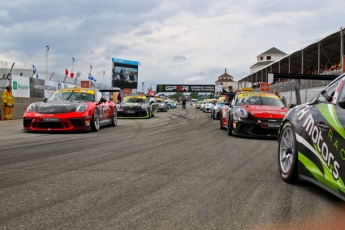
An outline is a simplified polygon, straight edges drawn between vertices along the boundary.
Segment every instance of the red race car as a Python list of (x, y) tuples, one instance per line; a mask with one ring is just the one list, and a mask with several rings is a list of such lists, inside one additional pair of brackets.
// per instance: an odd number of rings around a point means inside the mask
[(247, 91), (238, 92), (231, 103), (225, 103), (222, 109), (220, 123), (220, 128), (227, 130), (228, 135), (260, 137), (277, 137), (280, 124), (288, 111), (288, 110), (281, 101), (279, 97), (272, 93)]
[(84, 88), (65, 88), (56, 91), (49, 99), (43, 99), (43, 101), (30, 104), (27, 108), (23, 116), (23, 126), (25, 131), (76, 131), (87, 130), (98, 131), (101, 126), (106, 125), (117, 126), (117, 111), (115, 103), (106, 99), (98, 89)]

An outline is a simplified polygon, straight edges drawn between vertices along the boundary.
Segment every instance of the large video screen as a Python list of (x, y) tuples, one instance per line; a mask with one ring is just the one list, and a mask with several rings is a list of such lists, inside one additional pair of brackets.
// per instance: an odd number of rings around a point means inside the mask
[(112, 85), (113, 87), (126, 88), (138, 88), (138, 62), (134, 61), (133, 61), (114, 58), (112, 60)]

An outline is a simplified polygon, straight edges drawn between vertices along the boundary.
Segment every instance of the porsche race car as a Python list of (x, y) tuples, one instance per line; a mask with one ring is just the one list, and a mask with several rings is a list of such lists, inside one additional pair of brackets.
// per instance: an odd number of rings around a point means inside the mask
[(345, 200), (345, 133), (345, 74), (342, 74), (317, 94), (312, 100), (307, 103), (295, 106), (289, 110), (282, 122), (279, 133), (278, 142), (278, 165), (281, 178), (286, 182), (298, 182), (298, 180), (306, 180), (326, 190), (344, 200)]
[(235, 98), (232, 101), (230, 105), (227, 101), (223, 107), (220, 120), (220, 128), (227, 130), (228, 135), (245, 136), (258, 137), (277, 138), (281, 122), (288, 111), (278, 96), (273, 93), (244, 91), (236, 94)]
[(121, 103), (117, 104), (118, 118), (149, 118), (154, 117), (155, 114), (158, 108), (158, 104), (153, 100), (149, 101), (147, 97), (145, 96), (136, 95), (132, 96), (125, 96)]
[(107, 125), (117, 126), (117, 111), (115, 103), (104, 98), (98, 89), (84, 88), (65, 88), (56, 91), (49, 99), (45, 98), (40, 102), (36, 102), (29, 105), (23, 115), (23, 127), (24, 131), (76, 131), (87, 130), (98, 131), (100, 126)]

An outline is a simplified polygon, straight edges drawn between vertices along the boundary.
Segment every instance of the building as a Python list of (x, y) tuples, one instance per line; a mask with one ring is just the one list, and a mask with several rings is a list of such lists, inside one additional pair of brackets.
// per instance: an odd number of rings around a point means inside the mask
[(272, 48), (257, 56), (257, 63), (256, 63), (250, 67), (250, 73), (252, 73), (256, 72), (260, 69), (282, 58), (286, 56), (287, 54), (274, 47), (272, 47)]
[(227, 73), (226, 69), (225, 68), (225, 73), (219, 76), (217, 81), (215, 81), (215, 84), (218, 85), (222, 85), (223, 90), (227, 91), (228, 87), (229, 86), (233, 86), (234, 91), (235, 90), (238, 89), (238, 85), (236, 81), (234, 81), (232, 76)]

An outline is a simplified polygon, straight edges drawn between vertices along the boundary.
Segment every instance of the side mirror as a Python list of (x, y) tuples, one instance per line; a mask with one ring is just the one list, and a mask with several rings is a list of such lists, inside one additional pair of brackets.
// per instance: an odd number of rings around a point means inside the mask
[(42, 100), (43, 102), (47, 102), (48, 98), (43, 98)]
[(296, 106), (295, 104), (290, 104), (289, 108), (292, 108)]

